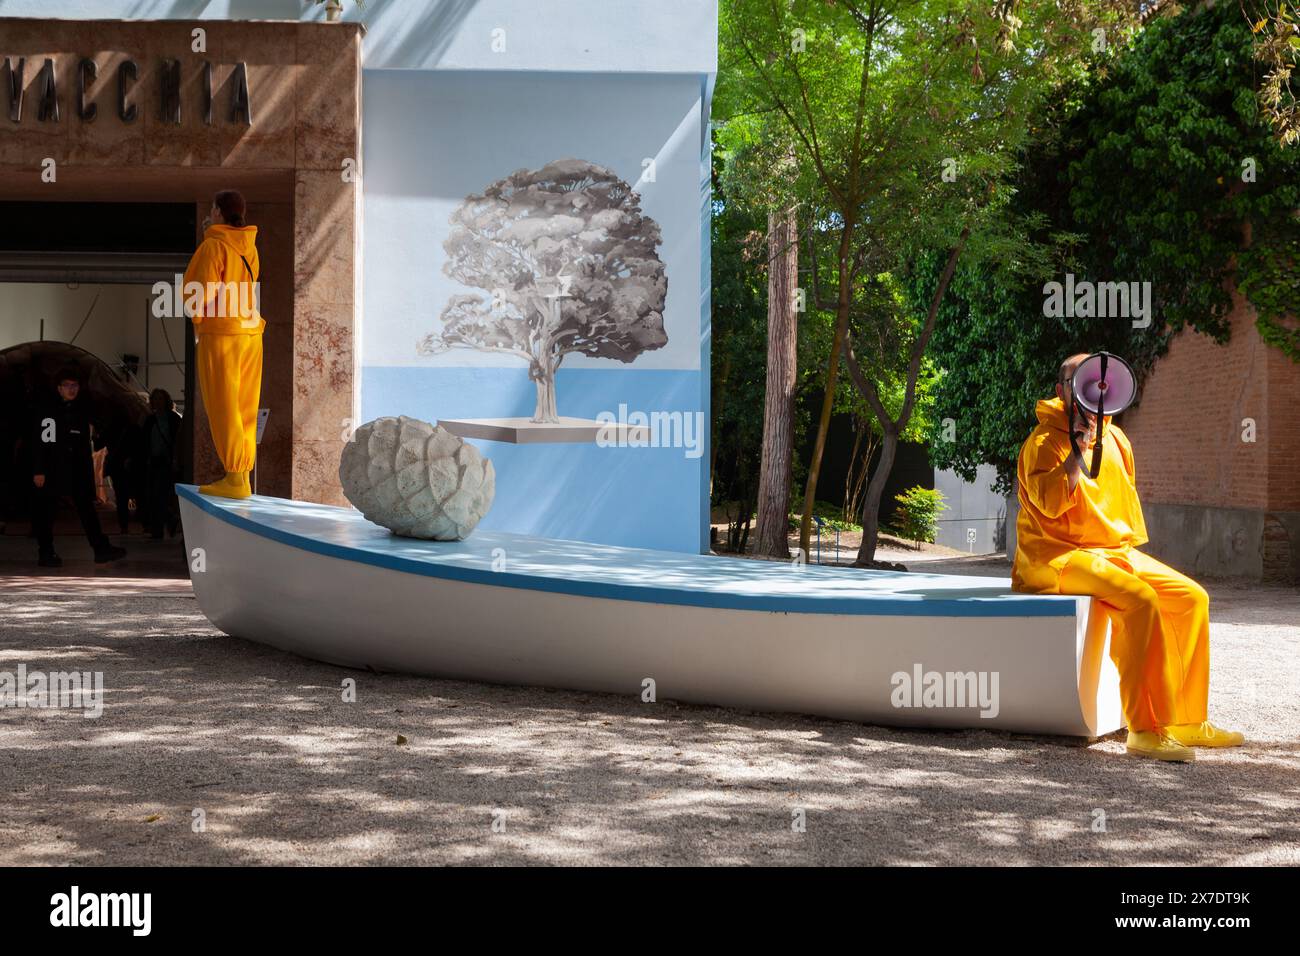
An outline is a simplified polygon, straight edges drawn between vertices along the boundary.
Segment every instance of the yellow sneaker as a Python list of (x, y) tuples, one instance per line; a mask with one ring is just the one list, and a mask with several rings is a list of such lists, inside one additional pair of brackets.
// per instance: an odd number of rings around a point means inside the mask
[(227, 478), (242, 492), (238, 497), (248, 497), (252, 495), (249, 471), (236, 472), (228, 473)]
[(231, 472), (226, 474), (221, 480), (199, 487), (199, 492), (203, 494), (237, 499), (248, 498), (251, 494), (246, 473)]
[(1197, 724), (1170, 725), (1166, 729), (1166, 733), (1185, 747), (1212, 747), (1216, 748), (1241, 746), (1244, 742), (1244, 735), (1239, 732), (1229, 731), (1215, 726), (1208, 721)]
[(1127, 738), (1126, 751), (1131, 755), (1166, 761), (1186, 762), (1195, 760), (1195, 752), (1166, 734), (1153, 731), (1130, 731)]

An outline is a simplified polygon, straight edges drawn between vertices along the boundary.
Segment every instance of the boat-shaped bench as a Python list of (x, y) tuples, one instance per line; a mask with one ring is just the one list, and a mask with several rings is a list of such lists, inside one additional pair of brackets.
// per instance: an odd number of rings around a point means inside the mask
[(347, 508), (259, 496), (237, 501), (200, 495), (193, 485), (177, 485), (194, 590), (201, 611), (223, 632), (340, 666), (496, 683), (562, 688), (914, 727), (978, 728), (1095, 738), (1123, 727), (1117, 673), (1106, 652), (1109, 625), (1087, 597), (1013, 594), (1007, 579), (861, 570), (636, 549), (478, 530), (463, 542), (400, 539)]

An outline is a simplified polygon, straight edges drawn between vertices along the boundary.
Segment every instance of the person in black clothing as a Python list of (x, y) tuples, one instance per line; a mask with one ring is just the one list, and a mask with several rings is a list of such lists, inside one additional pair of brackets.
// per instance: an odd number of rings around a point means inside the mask
[(96, 564), (105, 564), (125, 557), (126, 550), (112, 545), (102, 530), (95, 509), (95, 486), (89, 408), (84, 398), (80, 398), (80, 376), (76, 369), (70, 367), (60, 371), (56, 379), (58, 396), (37, 413), (32, 439), (33, 499), (33, 522), (39, 549), (38, 565), (45, 567), (58, 567), (63, 563), (53, 550), (53, 522), (55, 506), (62, 495), (72, 499), (87, 538), (93, 549)]
[(129, 502), (133, 497), (137, 501), (139, 517), (143, 518), (142, 497), (139, 486), (138, 475), (143, 469), (139, 465), (140, 452), (139, 447), (140, 440), (139, 429), (128, 421), (120, 427), (116, 435), (105, 443), (107, 450), (104, 463), (104, 474), (111, 480), (116, 501), (116, 509), (120, 532), (124, 535), (129, 534), (130, 513)]
[(175, 411), (173, 399), (165, 389), (156, 388), (150, 393), (149, 400), (152, 413), (144, 423), (143, 453), (147, 456), (148, 522), (152, 538), (162, 539), (164, 523), (173, 537), (179, 524), (179, 509), (174, 485), (179, 471), (179, 456), (181, 416)]

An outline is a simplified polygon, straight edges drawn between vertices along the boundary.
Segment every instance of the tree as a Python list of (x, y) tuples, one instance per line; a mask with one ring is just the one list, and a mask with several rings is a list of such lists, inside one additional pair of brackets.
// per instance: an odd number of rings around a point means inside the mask
[(766, 345), (766, 215), (733, 198), (720, 175), (729, 146), (720, 141), (721, 129), (714, 129), (711, 247), (712, 320), (711, 325), (711, 438), (710, 487), (712, 504), (725, 507), (728, 520), (726, 549), (737, 553), (746, 550), (757, 500), (764, 425), (765, 368), (753, 358), (763, 355)]
[(767, 242), (768, 252), (767, 357), (764, 422), (754, 553), (788, 559), (789, 510), (794, 444), (794, 406), (797, 377), (797, 345), (798, 225), (794, 207), (789, 207), (769, 215)]
[[(1127, 47), (1109, 50), (1058, 89), (1021, 157), (1014, 202), (1021, 214), (1038, 222), (1032, 237), (1052, 249), (1046, 268), (1015, 272), (976, 268), (958, 270), (939, 322), (932, 356), (944, 372), (938, 389), (936, 419), (953, 419), (954, 440), (933, 443), (933, 461), (971, 481), (981, 462), (998, 466), (1000, 490), (1008, 490), (1019, 448), (1033, 424), (1034, 399), (1050, 394), (1059, 362), (1066, 354), (1103, 348), (1125, 356), (1143, 377), (1164, 351), (1173, 333), (1187, 326), (1222, 343), (1228, 337), (1233, 285), (1254, 305), (1260, 337), (1293, 359), (1300, 359), (1300, 333), (1294, 319), (1300, 297), (1300, 153), (1282, 146), (1269, 114), (1257, 107), (1258, 74), (1253, 62), (1252, 29), (1233, 5), (1222, 4), (1153, 20)], [(1088, 280), (1143, 280), (1151, 282), (1152, 313), (1147, 328), (1100, 316), (1049, 317), (1043, 314), (1043, 281), (1069, 271)], [(933, 280), (921, 275), (909, 293), (916, 302), (928, 300)]]
[(1255, 59), (1270, 69), (1258, 90), (1259, 103), (1281, 146), (1287, 146), (1300, 141), (1300, 105), (1292, 85), (1293, 74), (1300, 65), (1300, 6), (1289, 0), (1238, 0), (1256, 38), (1254, 50)]
[(611, 170), (583, 160), (564, 158), (536, 170), (520, 170), (467, 197), (450, 218), (452, 230), (443, 245), (448, 257), (442, 271), (465, 285), (487, 291), (488, 295), (456, 294), (449, 299), (441, 315), (442, 329), (423, 338), (418, 347), (421, 354), (435, 354), (455, 347), (506, 353), (525, 359), (538, 394), (532, 422), (558, 422), (555, 374), (567, 354), (579, 354), (631, 363), (645, 351), (661, 348), (668, 342), (663, 319), (667, 282), (664, 264), (656, 252), (662, 237), (657, 223), (641, 212), (639, 195)]
[[(800, 547), (807, 547), (819, 470), (836, 390), (840, 358), (853, 335), (852, 322), (895, 321), (910, 337), (910, 347), (902, 352), (906, 396), (898, 418), (891, 418), (870, 390), (871, 376), (853, 377), (881, 421), (887, 449), (895, 446), (913, 411), (917, 381), (946, 287), (959, 258), (973, 254), (1019, 255), (998, 184), (1006, 182), (1033, 111), (1056, 72), (1068, 68), (1093, 36), (1080, 30), (1098, 14), (1117, 22), (1112, 2), (1047, 4), (989, 3), (970, 0), (729, 0), (722, 14), (723, 68), (749, 77), (749, 111), (781, 118), (799, 158), (790, 180), (811, 227), (808, 246), (815, 307), (835, 315), (820, 418), (805, 490)], [(917, 316), (892, 307), (877, 317), (855, 316), (858, 303), (884, 300), (858, 288), (881, 275), (915, 273), (920, 259), (932, 248), (943, 248), (934, 295)], [(875, 552), (874, 515), (864, 515), (864, 546), (858, 561), (869, 564)], [(869, 488), (867, 508), (878, 509), (879, 495)], [(870, 365), (882, 357), (854, 355)]]

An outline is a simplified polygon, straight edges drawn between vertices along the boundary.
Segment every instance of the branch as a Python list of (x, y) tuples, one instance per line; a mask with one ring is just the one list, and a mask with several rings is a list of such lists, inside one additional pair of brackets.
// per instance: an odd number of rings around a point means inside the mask
[(743, 34), (738, 34), (741, 46), (752, 65), (766, 85), (777, 108), (785, 117), (790, 126), (808, 151), (828, 191), (839, 200), (840, 198), (831, 178), (824, 166), (819, 149), (814, 140), (810, 141), (778, 93), (767, 75), (765, 67), (761, 65), (746, 40)]
[(873, 383), (864, 375), (856, 358), (851, 332), (846, 328), (844, 344), (846, 363), (855, 385), (871, 407), (886, 434), (896, 434), (901, 430), (898, 424), (889, 415), (879, 396), (878, 391)]
[(915, 387), (924, 353), (934, 329), (938, 311), (955, 270), (958, 259), (971, 233), (971, 226), (967, 225), (963, 229), (949, 256), (930, 304), (925, 324), (919, 336), (913, 344), (911, 360), (909, 364), (904, 403), (899, 418), (900, 428), (905, 428), (910, 418), (915, 398)]

